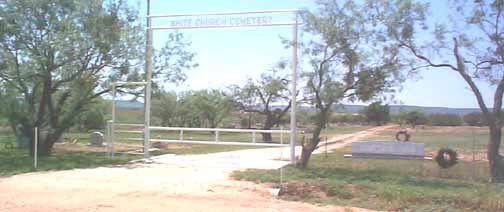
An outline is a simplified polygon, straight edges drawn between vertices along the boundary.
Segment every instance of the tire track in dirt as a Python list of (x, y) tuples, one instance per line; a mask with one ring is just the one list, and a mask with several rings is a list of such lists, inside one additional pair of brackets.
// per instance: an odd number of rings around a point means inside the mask
[(330, 151), (328, 150), (332, 150), (342, 148), (352, 143), (373, 135), (391, 128), (397, 127), (397, 125), (387, 125), (385, 126), (381, 126), (372, 128), (354, 133), (339, 135), (340, 136), (335, 136), (330, 139), (328, 139), (327, 144), (324, 142), (319, 143), (318, 147), (317, 148), (314, 153), (317, 154), (323, 153), (325, 150), (325, 145), (327, 145), (327, 149), (329, 153)]

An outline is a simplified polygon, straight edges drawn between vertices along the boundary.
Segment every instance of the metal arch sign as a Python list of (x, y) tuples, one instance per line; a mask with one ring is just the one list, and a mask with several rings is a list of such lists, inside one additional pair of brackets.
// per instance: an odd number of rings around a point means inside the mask
[(277, 14), (280, 13), (296, 13), (300, 11), (296, 9), (290, 10), (277, 10), (232, 12), (216, 13), (204, 13), (182, 14), (160, 15), (151, 15), (147, 17), (151, 19), (156, 18), (173, 18), (173, 20), (169, 20), (168, 23), (163, 26), (156, 26), (150, 27), (150, 29), (157, 30), (182, 29), (212, 28), (221, 28), (244, 27), (278, 26), (284, 26), (301, 25), (301, 23), (294, 21), (277, 21), (275, 16), (269, 15), (273, 13)]
[[(291, 84), (291, 100), (290, 139), (290, 160), (293, 165), (296, 161), (295, 149), (296, 141), (296, 106), (297, 62), (297, 48), (298, 26), (303, 24), (298, 21), (299, 9), (273, 10), (251, 11), (225, 12), (200, 13), (184, 14), (150, 15), (150, 5), (148, 0), (147, 21), (146, 68), (146, 95), (144, 131), (144, 157), (149, 158), (150, 122), (150, 97), (152, 70), (152, 37), (153, 31), (158, 30), (196, 29), (205, 28), (259, 27), (268, 26), (293, 26), (292, 59)], [(279, 13), (295, 15), (291, 21), (277, 21), (272, 14), (281, 14)], [(160, 26), (152, 26), (152, 19), (156, 18), (169, 18), (174, 19)]]

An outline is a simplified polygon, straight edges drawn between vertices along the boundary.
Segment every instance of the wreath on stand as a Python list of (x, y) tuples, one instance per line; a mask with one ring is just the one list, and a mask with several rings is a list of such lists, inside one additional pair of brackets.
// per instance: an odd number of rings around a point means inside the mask
[(410, 136), (407, 132), (407, 131), (402, 130), (398, 132), (397, 132), (395, 136), (397, 141), (405, 141), (403, 142), (409, 141), (410, 137)]
[(441, 168), (445, 169), (449, 168), (453, 166), (457, 163), (457, 152), (451, 149), (447, 148), (441, 148), (438, 152), (437, 156), (435, 158), (436, 161)]

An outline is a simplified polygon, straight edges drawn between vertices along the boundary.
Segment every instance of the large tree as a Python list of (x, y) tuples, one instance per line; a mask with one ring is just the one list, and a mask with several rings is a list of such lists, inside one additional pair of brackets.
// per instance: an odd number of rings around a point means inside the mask
[(380, 100), (372, 103), (365, 108), (363, 112), (368, 122), (372, 122), (376, 123), (377, 127), (387, 123), (390, 119), (390, 115), (388, 103), (387, 105), (382, 105)]
[[(459, 76), (472, 91), (490, 131), (490, 137), (487, 149), (487, 156), (489, 161), (491, 178), (493, 182), (504, 182), (504, 159), (499, 153), (502, 132), (502, 104), (504, 89), (504, 1), (500, 0), (490, 1), (486, 0), (466, 1), (460, 1), (448, 1), (444, 18), (435, 20), (429, 18), (438, 16), (427, 16), (428, 5), (407, 1), (382, 1), (375, 11), (381, 11), (381, 17), (387, 25), (386, 29), (390, 36), (394, 38), (402, 49), (402, 55), (412, 58), (412, 70), (429, 69), (435, 71), (450, 71)], [(493, 95), (493, 105), (486, 101), (482, 92), (481, 86), (489, 86), (495, 89)]]
[(306, 99), (317, 108), (315, 128), (311, 139), (302, 146), (302, 152), (300, 166), (306, 167), (312, 153), (317, 147), (319, 143), (321, 130), (325, 127), (333, 105), (345, 99), (350, 100), (369, 100), (381, 93), (390, 90), (400, 75), (396, 57), (396, 49), (393, 44), (387, 41), (383, 33), (379, 33), (378, 28), (365, 4), (358, 4), (352, 1), (344, 1), (331, 0), (327, 1), (317, 1), (319, 7), (316, 12), (307, 12), (303, 14), (305, 31), (313, 36), (312, 40), (300, 45), (303, 49), (304, 57), (308, 59), (309, 68), (301, 75), (306, 79), (307, 83), (305, 90)]
[[(284, 61), (280, 62), (268, 72), (263, 73), (257, 81), (250, 80), (243, 87), (235, 86), (232, 89), (232, 94), (234, 102), (240, 110), (250, 113), (256, 113), (264, 116), (265, 117), (262, 129), (265, 130), (270, 130), (273, 126), (281, 124), (284, 120), (283, 119), (290, 108), (291, 104), (291, 94), (288, 87), (289, 83), (288, 77), (284, 74), (282, 74), (287, 65)], [(271, 133), (262, 133), (262, 140), (266, 142), (271, 142), (272, 138)]]
[[(7, 112), (12, 127), (18, 136), (24, 136), (33, 142), (35, 126), (41, 131), (39, 139), (39, 154), (44, 155), (50, 154), (54, 143), (69, 127), (73, 126), (79, 114), (86, 110), (93, 100), (109, 92), (111, 82), (131, 80), (138, 81), (143, 80), (143, 68), (145, 27), (140, 19), (136, 10), (130, 7), (123, 1), (82, 0), (64, 1), (38, 0), (0, 0), (0, 81), (7, 91), (2, 98), (9, 101)], [(192, 61), (194, 54), (185, 49), (191, 44), (186, 42), (180, 34), (173, 33), (162, 50), (155, 52), (154, 75), (161, 79), (180, 79), (181, 70), (195, 66)]]

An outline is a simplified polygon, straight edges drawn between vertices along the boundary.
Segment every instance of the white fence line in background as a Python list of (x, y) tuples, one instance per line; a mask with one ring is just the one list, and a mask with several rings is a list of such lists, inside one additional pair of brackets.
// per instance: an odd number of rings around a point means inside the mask
[[(255, 146), (276, 147), (287, 147), (290, 145), (286, 144), (268, 143), (256, 143), (240, 142), (220, 141), (219, 142), (213, 141), (205, 141), (189, 140), (179, 141), (181, 140), (167, 139), (150, 139), (150, 141), (155, 142), (173, 143), (186, 144), (202, 144), (223, 145), (228, 145), (249, 146)], [(143, 139), (141, 138), (125, 138), (126, 140), (139, 141), (143, 141)]]
[[(231, 145), (254, 146), (284, 147), (290, 146), (288, 144), (283, 144), (283, 134), (287, 134), (291, 132), (290, 130), (273, 130), (251, 129), (241, 129), (219, 128), (198, 128), (176, 127), (162, 127), (150, 126), (148, 130), (155, 131), (179, 131), (179, 139), (149, 139), (149, 141), (154, 142), (179, 143), (182, 144), (204, 144)], [(107, 124), (107, 154), (110, 158), (114, 156), (115, 149), (114, 147), (115, 133), (143, 134), (145, 130), (116, 130), (116, 127), (143, 127), (143, 124), (130, 124), (114, 123), (110, 120)], [(251, 133), (252, 135), (251, 142), (245, 142), (223, 141), (219, 140), (219, 132), (240, 133)], [(188, 131), (197, 132), (214, 132), (215, 136), (213, 141), (185, 140), (184, 137), (184, 132)], [(276, 143), (262, 143), (256, 142), (256, 137), (257, 133), (265, 133), (280, 134), (280, 144)], [(141, 138), (130, 138), (125, 138), (126, 140), (141, 141), (145, 139)]]
[[(241, 129), (221, 128), (196, 128), (176, 127), (151, 127), (148, 129), (153, 130), (157, 130), (164, 131), (162, 130), (169, 131), (177, 131), (181, 130), (188, 131), (196, 131), (225, 132), (235, 132), (264, 133), (290, 133), (290, 130), (270, 130), (250, 129)], [(118, 125), (123, 125), (121, 124), (115, 124)]]

